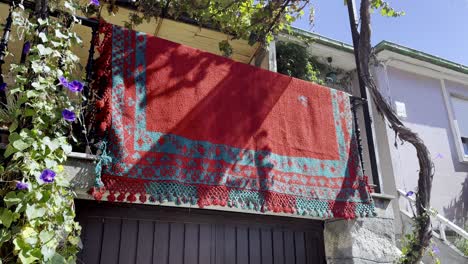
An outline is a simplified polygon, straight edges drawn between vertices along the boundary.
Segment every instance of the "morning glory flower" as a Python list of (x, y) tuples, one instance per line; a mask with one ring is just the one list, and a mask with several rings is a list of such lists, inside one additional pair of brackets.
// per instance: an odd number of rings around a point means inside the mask
[(89, 4), (90, 3), (92, 5), (99, 6), (100, 4), (99, 0), (90, 0)]
[(413, 195), (415, 193), (412, 191), (408, 191), (406, 194), (407, 197), (409, 197)]
[(56, 175), (56, 173), (52, 170), (48, 169), (44, 169), (40, 176), (40, 178), (41, 180), (47, 183), (49, 183), (53, 182)]
[(59, 84), (65, 87), (68, 87), (69, 86), (69, 82), (68, 81), (65, 77), (62, 76), (58, 78), (59, 80)]
[(74, 112), (67, 109), (64, 109), (62, 112), (62, 117), (67, 121), (72, 122), (76, 120), (76, 116)]
[(27, 40), (24, 44), (23, 49), (23, 54), (27, 55), (29, 52), (31, 47), (31, 43), (28, 41)]
[(83, 83), (79, 82), (78, 80), (74, 80), (74, 81), (68, 83), (68, 89), (72, 92), (81, 92), (83, 89)]
[(1, 83), (0, 86), (0, 92), (2, 92), (6, 90), (7, 84), (5, 83)]
[(17, 182), (16, 184), (16, 188), (19, 190), (27, 190), (29, 186), (28, 185), (27, 183), (23, 182)]
[(432, 245), (432, 250), (434, 254), (438, 255), (440, 252), (439, 248), (438, 247), (434, 245), (433, 247)]

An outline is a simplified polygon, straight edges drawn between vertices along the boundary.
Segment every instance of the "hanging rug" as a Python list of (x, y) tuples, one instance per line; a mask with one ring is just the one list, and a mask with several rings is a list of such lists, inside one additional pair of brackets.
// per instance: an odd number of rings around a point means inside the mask
[(308, 82), (261, 69), (143, 33), (101, 22), (99, 32), (102, 38), (96, 42), (100, 56), (95, 64), (96, 80), (93, 86), (97, 94), (101, 94), (101, 99), (97, 101), (99, 128), (107, 134), (107, 158), (102, 160), (103, 170), (96, 180), (97, 186), (91, 190), (96, 199), (148, 203), (174, 202), (178, 204), (189, 203), (202, 207), (211, 205), (236, 207), (264, 212), (268, 211), (328, 218), (351, 218), (374, 215), (374, 208), (366, 178), (361, 169), (350, 106), (349, 94)]

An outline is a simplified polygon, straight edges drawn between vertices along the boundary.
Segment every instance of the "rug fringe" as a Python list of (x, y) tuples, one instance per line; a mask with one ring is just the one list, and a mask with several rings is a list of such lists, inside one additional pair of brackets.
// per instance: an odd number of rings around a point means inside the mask
[(179, 205), (183, 204), (196, 205), (200, 208), (211, 206), (217, 206), (235, 208), (259, 212), (265, 212), (282, 213), (323, 218), (336, 218), (353, 219), (359, 217), (372, 217), (376, 215), (374, 204), (370, 201), (367, 203), (357, 203), (346, 201), (327, 201), (315, 199), (307, 199), (300, 197), (290, 196), (273, 192), (258, 192), (230, 189), (225, 186), (209, 186), (205, 185), (195, 186), (175, 182), (153, 183), (145, 186), (145, 182), (140, 180), (123, 178), (109, 177), (105, 176), (103, 179), (106, 188), (93, 187), (90, 192), (96, 200), (106, 200), (110, 202), (126, 202), (133, 203), (137, 201), (144, 204), (163, 204), (169, 202)]

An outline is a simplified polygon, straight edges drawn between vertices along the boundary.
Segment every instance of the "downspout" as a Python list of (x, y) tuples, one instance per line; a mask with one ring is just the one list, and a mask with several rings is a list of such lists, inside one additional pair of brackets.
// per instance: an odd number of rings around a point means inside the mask
[(360, 90), (360, 97), (365, 101), (362, 105), (363, 112), (365, 125), (367, 144), (369, 157), (370, 161), (373, 184), (376, 185), (375, 192), (379, 193), (381, 192), (380, 185), (381, 185), (378, 171), (376, 154), (375, 149), (373, 130), (369, 107), (368, 97), (367, 95), (368, 93), (366, 85), (362, 78), (361, 71), (362, 71), (361, 66), (358, 49), (360, 41), (360, 34), (358, 31), (358, 25), (356, 17), (355, 6), (355, 0), (347, 0), (347, 5), (352, 36), (353, 42), (354, 51), (356, 67), (358, 78)]

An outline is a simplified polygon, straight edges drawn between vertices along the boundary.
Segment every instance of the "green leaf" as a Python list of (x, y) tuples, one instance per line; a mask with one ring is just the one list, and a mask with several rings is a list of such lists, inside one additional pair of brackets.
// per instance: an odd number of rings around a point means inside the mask
[(53, 167), (57, 166), (57, 161), (56, 161), (52, 159), (47, 158), (43, 161), (45, 161), (45, 164), (47, 168), (55, 168)]
[(38, 95), (38, 93), (34, 90), (28, 90), (26, 93), (27, 98), (37, 97)]
[(21, 197), (25, 195), (18, 196), (17, 197), (16, 192), (12, 191), (13, 192), (10, 192), (5, 196), (4, 201), (8, 209), (10, 206), (18, 204), (22, 201)]
[(13, 147), (17, 149), (18, 151), (22, 151), (28, 148), (30, 145), (25, 142), (21, 139), (17, 140), (12, 142)]
[(58, 175), (55, 179), (55, 183), (59, 186), (65, 187), (70, 186), (70, 179), (68, 177), (64, 177), (64, 175), (62, 174), (60, 175)]
[(67, 155), (71, 153), (72, 151), (72, 146), (70, 144), (64, 143), (63, 145), (62, 143), (62, 148), (64, 153)]
[(48, 137), (44, 137), (42, 141), (43, 141), (43, 144), (47, 146), (51, 151), (52, 152), (53, 152), (57, 149), (59, 148), (60, 144), (57, 140), (50, 140), (50, 138)]
[(42, 42), (45, 43), (49, 40), (48, 39), (45, 33), (43, 32), (42, 32), (38, 35), (40, 39), (41, 37)]
[(79, 244), (81, 240), (80, 241), (80, 237), (76, 236), (69, 236), (68, 240), (72, 245), (76, 245), (75, 246)]
[(28, 252), (20, 251), (19, 256), (21, 263), (26, 264), (34, 263), (38, 258), (27, 253)]
[(51, 262), (51, 264), (66, 264), (67, 262), (65, 258), (61, 255), (57, 253), (54, 253), (56, 254), (52, 257)]
[(39, 53), (39, 55), (44, 56), (50, 55), (53, 51), (52, 49), (41, 44), (37, 45), (37, 46)]
[(8, 138), (9, 142), (11, 142), (21, 139), (21, 137), (18, 133), (14, 132), (15, 133), (11, 133)]
[(9, 131), (10, 133), (16, 130), (18, 126), (18, 120), (14, 120), (13, 122), (9, 127)]
[(16, 251), (27, 250), (29, 248), (30, 248), (28, 244), (26, 244), (24, 240), (21, 237), (17, 236), (16, 237), (13, 241), (14, 247), (15, 252)]
[(6, 158), (10, 156), (16, 152), (18, 151), (13, 147), (13, 146), (9, 144), (6, 149), (4, 153), (4, 157)]
[(42, 208), (36, 205), (28, 205), (26, 209), (26, 215), (29, 220), (31, 220), (40, 217), (44, 216), (46, 212), (46, 209), (44, 208)]
[(50, 241), (53, 237), (54, 236), (54, 232), (45, 230), (42, 230), (39, 235), (40, 241), (45, 244), (46, 243)]
[(45, 245), (44, 244), (41, 248), (41, 252), (44, 258), (44, 260), (48, 261), (50, 259), (56, 254), (55, 249), (49, 247)]
[(4, 225), (4, 226), (8, 228), (10, 227), (12, 222), (14, 219), (14, 213), (10, 211), (11, 210), (5, 208), (1, 208), (2, 210), (1, 214), (0, 215), (0, 223)]
[(36, 111), (35, 110), (30, 108), (26, 108), (24, 111), (25, 118), (26, 117), (32, 116), (36, 115)]
[(48, 22), (48, 20), (46, 19), (39, 18), (38, 21), (39, 24), (42, 25), (49, 23)]
[(70, 1), (65, 1), (64, 6), (64, 7), (68, 9), (73, 13), (75, 12), (75, 8), (73, 7), (72, 3), (68, 2)]
[(63, 33), (59, 30), (57, 28), (55, 31), (55, 36), (58, 38), (67, 39), (70, 37), (67, 35), (61, 34)]
[(32, 227), (28, 226), (24, 228), (23, 229), (21, 233), (21, 235), (24, 239), (25, 238), (33, 236), (36, 236), (37, 234), (37, 233)]
[(3, 228), (1, 229), (0, 230), (0, 246), (4, 243), (10, 240), (11, 238), (11, 231), (7, 229)]

